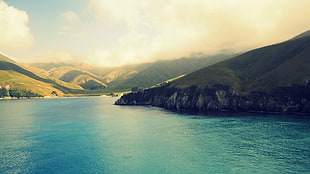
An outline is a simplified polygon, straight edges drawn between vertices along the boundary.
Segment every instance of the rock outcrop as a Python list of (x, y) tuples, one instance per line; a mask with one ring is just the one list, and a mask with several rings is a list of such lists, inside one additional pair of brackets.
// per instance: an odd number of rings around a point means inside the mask
[(280, 113), (310, 113), (310, 82), (303, 85), (295, 85), (287, 87), (277, 87), (270, 93), (256, 91), (250, 92), (247, 94), (239, 94), (237, 90), (231, 87), (222, 85), (216, 85), (199, 88), (195, 86), (183, 89), (178, 88), (166, 87), (166, 86), (144, 90), (139, 92), (132, 93), (122, 96), (119, 100), (114, 103), (117, 105), (149, 105), (156, 106), (172, 110), (182, 111), (199, 112), (219, 111), (242, 112)]

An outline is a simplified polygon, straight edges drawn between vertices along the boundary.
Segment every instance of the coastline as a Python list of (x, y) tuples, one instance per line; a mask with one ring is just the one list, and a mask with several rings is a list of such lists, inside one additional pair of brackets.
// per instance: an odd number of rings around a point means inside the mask
[(0, 100), (18, 100), (31, 99), (35, 99), (50, 98), (54, 98), (56, 97), (44, 96), (42, 97), (8, 97), (0, 98)]
[(291, 114), (310, 115), (310, 84), (306, 85), (296, 85), (287, 87), (277, 87), (270, 93), (259, 91), (250, 92), (245, 95), (239, 94), (235, 89), (228, 86), (217, 85), (212, 87), (207, 87), (201, 88), (194, 86), (182, 89), (177, 88), (161, 87), (144, 90), (136, 93), (130, 93), (123, 96), (114, 103), (117, 105), (148, 105), (160, 107), (169, 110), (182, 111), (196, 113), (221, 112), (237, 112), (277, 114)]
[(43, 99), (60, 98), (74, 98), (91, 97), (107, 97), (116, 98), (120, 98), (120, 96), (115, 96), (103, 94), (104, 95), (90, 95), (78, 94), (74, 94), (72, 95), (56, 96), (51, 96), (35, 97), (8, 97), (0, 98), (0, 101), (9, 100), (19, 100), (36, 99)]

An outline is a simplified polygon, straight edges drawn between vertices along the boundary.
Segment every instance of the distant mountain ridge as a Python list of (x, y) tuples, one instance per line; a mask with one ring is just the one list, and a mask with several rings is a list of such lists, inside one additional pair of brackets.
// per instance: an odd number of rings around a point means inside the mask
[(178, 76), (189, 73), (201, 68), (221, 61), (232, 57), (232, 55), (217, 55), (213, 56), (207, 56), (199, 58), (182, 58), (174, 60), (164, 60), (151, 63), (147, 63), (132, 65), (127, 65), (120, 67), (97, 67), (84, 65), (45, 63), (28, 64), (28, 66), (37, 71), (56, 78), (63, 81), (73, 83), (81, 86), (85, 89), (84, 83), (87, 87), (87, 81), (91, 80), (94, 87), (96, 84), (101, 87), (123, 91), (127, 91), (134, 87), (144, 88), (149, 87)]
[(232, 57), (232, 55), (224, 55), (220, 54), (222, 55), (207, 56), (199, 58), (184, 58), (173, 60), (166, 60), (158, 61), (153, 63), (145, 64), (140, 65), (139, 69), (131, 71), (131, 73), (127, 79), (115, 80), (110, 82), (110, 86), (118, 88), (129, 89), (135, 87), (146, 88), (178, 76), (190, 73), (194, 71), (203, 67), (211, 65), (221, 61)]
[(92, 94), (109, 93), (115, 91), (127, 91), (133, 88), (144, 88), (162, 83), (163, 82), (191, 72), (205, 66), (213, 64), (231, 57), (231, 55), (224, 55), (208, 56), (200, 58), (183, 58), (175, 60), (165, 60), (152, 63), (148, 63), (133, 65), (128, 65), (120, 67), (96, 67), (84, 64), (52, 63), (37, 63), (29, 64), (25, 63), (21, 64), (14, 61), (3, 55), (0, 55), (0, 86), (6, 86), (8, 84), (14, 88), (31, 91), (43, 96), (53, 96), (56, 94), (60, 96), (71, 94)]
[(288, 113), (286, 112), (310, 113), (310, 40), (309, 31), (297, 36), (293, 39), (280, 43), (256, 49), (230, 59), (201, 69), (176, 80), (164, 86), (126, 95), (116, 102), (116, 104), (125, 105), (149, 105), (158, 106), (170, 109), (202, 112), (215, 111), (234, 111), (273, 112)]

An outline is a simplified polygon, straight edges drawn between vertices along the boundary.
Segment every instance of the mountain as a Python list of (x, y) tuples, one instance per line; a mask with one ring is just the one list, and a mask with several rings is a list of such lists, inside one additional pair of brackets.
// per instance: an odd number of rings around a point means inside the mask
[(19, 64), (14, 61), (3, 55), (0, 55), (0, 83), (1, 89), (7, 88), (7, 90), (12, 89), (16, 90), (20, 93), (26, 92), (31, 93), (36, 96), (49, 96), (56, 95), (61, 96), (66, 93), (70, 93), (81, 90), (81, 88), (77, 86), (55, 79), (43, 76), (33, 72), (25, 67)]
[(253, 50), (229, 60), (217, 64), (213, 66), (207, 67), (192, 73), (185, 77), (174, 82), (172, 85), (183, 88), (195, 85), (198, 86), (213, 85), (218, 84), (227, 85), (236, 88), (241, 92), (260, 91), (269, 92), (279, 86), (288, 86), (294, 84), (302, 84), (308, 79), (310, 79), (310, 36), (297, 39), (281, 43)]
[(134, 87), (145, 88), (155, 85), (162, 82), (191, 72), (201, 68), (221, 61), (232, 57), (232, 55), (222, 55), (208, 56), (197, 58), (192, 57), (173, 60), (164, 60), (151, 63), (146, 63), (122, 66), (120, 67), (97, 67), (84, 64), (80, 65), (60, 63), (43, 63), (27, 64), (25, 65), (39, 73), (56, 78), (63, 81), (73, 83), (79, 85), (85, 89), (98, 89), (107, 88), (108, 90), (127, 91)]
[(94, 90), (103, 89), (107, 87), (107, 85), (100, 79), (95, 75), (87, 71), (85, 71), (78, 65), (69, 64), (57, 63), (36, 63), (32, 64), (26, 64), (26, 66), (30, 67), (36, 71), (44, 74), (48, 76), (56, 78), (62, 81), (74, 84), (79, 86), (84, 89), (89, 90)]
[(116, 88), (126, 89), (130, 89), (134, 87), (145, 88), (155, 85), (162, 82), (191, 72), (201, 68), (221, 61), (232, 57), (232, 55), (217, 55), (213, 56), (209, 56), (198, 58), (182, 58), (174, 60), (164, 60), (146, 64), (141, 64), (140, 67), (135, 70), (130, 71), (130, 73), (127, 73), (127, 80), (126, 78), (115, 80), (110, 82), (109, 85)]
[(80, 85), (82, 87), (85, 89), (95, 90), (96, 89), (102, 89), (107, 87), (107, 85), (105, 84), (99, 79), (93, 75), (87, 72), (85, 72), (77, 70), (72, 70), (68, 72), (61, 77), (60, 80), (67, 82), (69, 82)]
[(170, 109), (197, 111), (243, 111), (266, 112), (310, 112), (310, 36), (305, 32), (295, 38), (282, 43), (268, 46), (250, 51), (225, 61), (201, 69), (176, 80), (164, 86), (150, 89), (140, 92), (126, 95), (116, 102), (116, 104), (148, 104), (162, 107)]

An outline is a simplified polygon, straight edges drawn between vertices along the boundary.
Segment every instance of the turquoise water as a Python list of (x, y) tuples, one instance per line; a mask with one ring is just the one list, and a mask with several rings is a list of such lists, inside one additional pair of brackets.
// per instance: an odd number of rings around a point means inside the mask
[(69, 98), (18, 100), (0, 101), (0, 173), (95, 173), (118, 174), (185, 174), (232, 173), (310, 173), (310, 117), (278, 116), (269, 115), (257, 116), (251, 114), (194, 116), (196, 115), (179, 114), (152, 107), (124, 106), (118, 106), (112, 105), (116, 98), (98, 97), (91, 97), (87, 98)]

